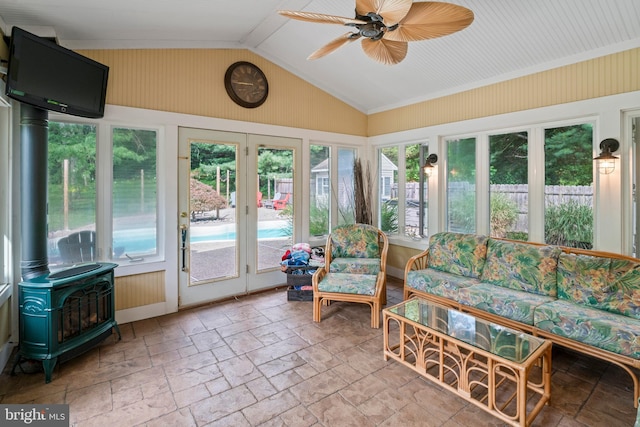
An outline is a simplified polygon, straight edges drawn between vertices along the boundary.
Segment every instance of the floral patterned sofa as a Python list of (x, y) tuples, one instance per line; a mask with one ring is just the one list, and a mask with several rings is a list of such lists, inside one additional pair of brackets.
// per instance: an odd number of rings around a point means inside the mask
[(616, 254), (492, 238), (486, 236), (445, 232), (432, 235), (428, 249), (410, 259), (405, 267), (404, 297), (419, 296), (495, 322), (549, 339), (562, 346), (615, 363), (630, 374), (634, 383), (634, 406), (638, 403), (639, 391), (637, 375), (632, 368), (640, 368), (640, 260)]

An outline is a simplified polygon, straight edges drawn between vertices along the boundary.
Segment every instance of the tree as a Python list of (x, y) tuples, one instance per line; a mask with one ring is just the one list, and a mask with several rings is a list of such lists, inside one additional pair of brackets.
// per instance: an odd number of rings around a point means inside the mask
[(207, 211), (216, 210), (216, 219), (219, 219), (219, 209), (226, 207), (226, 200), (222, 197), (210, 186), (201, 182), (194, 178), (190, 178), (190, 188), (191, 200), (190, 207), (192, 219), (195, 219), (196, 213), (201, 213)]
[(545, 134), (545, 157), (546, 185), (591, 185), (593, 178), (593, 132), (591, 123), (548, 129)]
[(524, 132), (510, 133), (490, 136), (490, 184), (526, 184), (528, 180), (528, 132)]
[(96, 135), (95, 127), (91, 125), (83, 125), (50, 121), (49, 126), (48, 144), (49, 180), (50, 184), (62, 184), (63, 176), (63, 164), (65, 159), (69, 159), (72, 172), (69, 176), (80, 178), (80, 181), (70, 183), (70, 187), (79, 186), (85, 186), (95, 181)]
[(448, 146), (447, 158), (449, 165), (449, 180), (452, 182), (462, 182), (475, 183), (475, 160), (476, 156), (475, 151), (476, 149), (475, 138), (467, 138), (465, 139), (455, 140), (449, 141)]

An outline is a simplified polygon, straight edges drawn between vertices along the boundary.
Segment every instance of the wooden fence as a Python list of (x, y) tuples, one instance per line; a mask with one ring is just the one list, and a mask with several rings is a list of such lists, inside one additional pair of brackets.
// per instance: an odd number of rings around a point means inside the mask
[[(574, 202), (581, 205), (593, 206), (593, 186), (568, 186), (550, 185), (545, 187), (545, 202), (546, 206), (555, 206), (570, 202)], [(504, 194), (517, 205), (518, 219), (512, 231), (527, 231), (528, 227), (528, 185), (524, 184), (514, 185), (498, 184), (490, 185), (490, 190), (491, 194), (500, 193)]]
[[(593, 206), (593, 190), (592, 186), (567, 186), (551, 185), (545, 187), (545, 202), (547, 206), (551, 206), (558, 205), (569, 202), (575, 202), (581, 205)], [(491, 194), (502, 193), (510, 200), (516, 203), (518, 214), (518, 219), (512, 230), (526, 232), (528, 228), (528, 184), (511, 185), (503, 184), (494, 184), (489, 186)], [(449, 183), (449, 190), (450, 196), (460, 193), (464, 194), (475, 193), (475, 186), (465, 182), (456, 182), (454, 183)], [(419, 182), (411, 182), (406, 184), (406, 200), (417, 202), (419, 197)], [(392, 190), (392, 197), (397, 197), (397, 183)], [(412, 209), (409, 204), (406, 209)], [(429, 196), (425, 194), (427, 201)]]

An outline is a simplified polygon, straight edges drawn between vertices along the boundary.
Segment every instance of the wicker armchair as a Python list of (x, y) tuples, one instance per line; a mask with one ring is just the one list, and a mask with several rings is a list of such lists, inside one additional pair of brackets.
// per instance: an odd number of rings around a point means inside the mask
[(363, 224), (351, 224), (335, 228), (328, 237), (325, 249), (325, 266), (317, 270), (312, 279), (313, 289), (313, 319), (316, 323), (321, 321), (321, 307), (333, 301), (337, 301), (361, 303), (369, 305), (371, 309), (371, 328), (380, 328), (380, 313), (382, 306), (386, 304), (386, 262), (388, 247), (388, 240), (385, 234), (375, 227)]

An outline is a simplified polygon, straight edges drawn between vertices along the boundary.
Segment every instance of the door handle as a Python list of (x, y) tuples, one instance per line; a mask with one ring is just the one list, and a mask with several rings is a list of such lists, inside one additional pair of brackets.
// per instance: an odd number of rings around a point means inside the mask
[(182, 265), (181, 269), (184, 273), (185, 272), (187, 271), (186, 260), (186, 255), (187, 245), (186, 247), (187, 232), (188, 228), (186, 224), (182, 224), (180, 227), (181, 231), (181, 245)]

